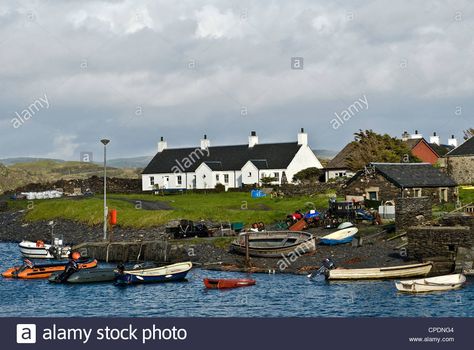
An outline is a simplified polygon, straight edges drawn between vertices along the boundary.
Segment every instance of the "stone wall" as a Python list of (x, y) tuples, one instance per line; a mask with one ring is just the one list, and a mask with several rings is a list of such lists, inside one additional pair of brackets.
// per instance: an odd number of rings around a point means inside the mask
[(418, 225), (428, 221), (432, 219), (432, 201), (430, 197), (405, 197), (403, 198), (398, 198), (395, 202), (395, 222), (397, 231), (401, 232), (406, 231), (409, 227)]
[(344, 185), (340, 182), (317, 182), (313, 183), (307, 183), (295, 185), (290, 184), (278, 186), (275, 190), (282, 193), (285, 197), (300, 196), (308, 196), (316, 194), (323, 194), (331, 192), (335, 193), (341, 191), (342, 185)]
[(378, 199), (385, 202), (390, 200), (394, 201), (397, 197), (400, 197), (401, 190), (378, 173), (369, 177), (365, 176), (360, 176), (353, 181), (346, 185), (342, 191), (341, 191), (343, 195), (363, 196), (367, 194), (368, 191), (378, 191)]
[[(75, 189), (80, 188), (83, 194), (88, 189), (95, 193), (103, 193), (103, 178), (95, 176), (93, 176), (87, 179), (59, 180), (55, 182), (33, 183), (15, 189), (14, 193), (27, 192), (36, 192), (52, 190), (60, 188), (66, 193), (74, 193)], [(107, 178), (107, 193), (142, 193), (142, 186), (141, 179), (111, 178)]]
[(474, 184), (474, 156), (468, 156), (464, 157), (458, 156), (460, 157), (450, 157), (446, 158), (446, 164), (447, 174), (451, 176), (457, 184), (462, 185), (467, 185)]

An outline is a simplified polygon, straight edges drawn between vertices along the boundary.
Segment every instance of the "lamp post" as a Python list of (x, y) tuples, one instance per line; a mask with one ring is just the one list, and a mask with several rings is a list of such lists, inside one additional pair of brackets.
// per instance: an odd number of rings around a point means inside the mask
[(104, 191), (103, 189), (104, 195), (104, 221), (103, 232), (104, 234), (103, 239), (106, 240), (107, 238), (107, 221), (108, 213), (106, 191), (106, 146), (111, 141), (107, 139), (103, 139), (100, 141), (104, 146)]

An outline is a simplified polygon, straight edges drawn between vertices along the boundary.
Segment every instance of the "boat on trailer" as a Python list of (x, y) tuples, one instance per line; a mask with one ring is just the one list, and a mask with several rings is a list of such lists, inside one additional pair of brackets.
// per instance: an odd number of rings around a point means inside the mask
[(352, 269), (337, 268), (333, 269), (326, 269), (325, 274), (327, 280), (365, 280), (388, 279), (397, 279), (413, 277), (419, 277), (426, 276), (431, 270), (433, 265), (431, 261), (424, 263), (387, 267)]
[(354, 227), (350, 227), (348, 228), (344, 228), (325, 236), (320, 239), (320, 243), (322, 244), (329, 245), (336, 245), (340, 244), (349, 243), (353, 240), (353, 238), (358, 231), (358, 228)]
[(299, 231), (267, 231), (265, 232), (247, 232), (239, 235), (239, 237), (231, 243), (231, 251), (240, 254), (246, 254), (246, 235), (248, 235), (248, 247), (249, 255), (255, 257), (276, 257), (280, 258), (292, 254), (302, 255), (306, 253), (314, 251), (316, 247), (315, 237), (311, 233)]
[(71, 250), (71, 247), (62, 245), (62, 240), (56, 240), (53, 245), (44, 243), (45, 242), (41, 240), (35, 241), (37, 242), (23, 240), (23, 241), (19, 243), (20, 252), (25, 258), (38, 259), (63, 259), (67, 258)]
[(121, 271), (119, 268), (115, 276), (115, 285), (127, 285), (149, 283), (158, 283), (179, 281), (183, 281), (192, 267), (192, 262), (184, 262), (160, 267), (126, 270)]
[(242, 287), (252, 286), (256, 284), (256, 281), (253, 279), (220, 279), (205, 278), (203, 281), (206, 288), (211, 289), (228, 289)]
[(440, 291), (446, 291), (458, 289), (462, 287), (466, 281), (466, 277), (462, 274), (453, 274), (449, 275), (446, 275), (428, 278), (419, 279), (413, 280), (407, 280), (395, 282), (396, 287), (398, 291), (408, 293), (420, 293)]

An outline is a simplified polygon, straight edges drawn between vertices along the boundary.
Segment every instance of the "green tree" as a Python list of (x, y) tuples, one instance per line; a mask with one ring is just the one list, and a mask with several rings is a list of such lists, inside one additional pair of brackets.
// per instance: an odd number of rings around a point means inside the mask
[(467, 140), (474, 136), (474, 128), (470, 128), (468, 129), (463, 131), (464, 135), (464, 140)]
[(382, 135), (378, 134), (371, 130), (359, 130), (359, 132), (355, 133), (355, 139), (353, 142), (353, 149), (348, 159), (348, 165), (351, 170), (356, 171), (363, 168), (367, 164), (371, 162), (392, 162), (396, 163), (401, 162), (419, 162), (420, 160), (412, 154), (408, 145), (404, 142), (387, 134)]
[(320, 176), (322, 175), (322, 171), (319, 169), (315, 167), (311, 167), (302, 170), (297, 173), (293, 176), (293, 182), (300, 181), (319, 181)]

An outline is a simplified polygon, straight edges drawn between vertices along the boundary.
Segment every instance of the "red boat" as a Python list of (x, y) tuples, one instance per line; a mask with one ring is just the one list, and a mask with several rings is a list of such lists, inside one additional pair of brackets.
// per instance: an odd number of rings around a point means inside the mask
[(206, 288), (211, 289), (226, 289), (242, 287), (255, 285), (256, 281), (252, 279), (215, 279), (205, 278), (203, 281)]

